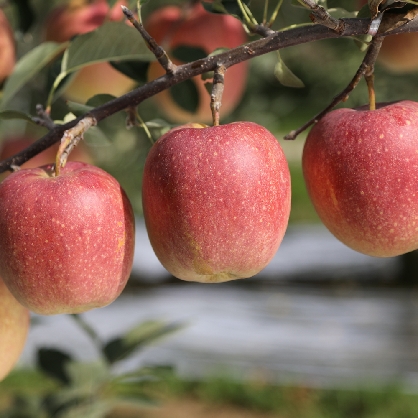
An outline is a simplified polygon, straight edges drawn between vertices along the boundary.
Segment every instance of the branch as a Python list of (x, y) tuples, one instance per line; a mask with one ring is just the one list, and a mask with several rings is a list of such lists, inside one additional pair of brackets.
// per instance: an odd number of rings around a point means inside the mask
[[(173, 75), (165, 75), (151, 82), (147, 83), (120, 97), (116, 98), (65, 124), (54, 127), (44, 136), (23, 151), (5, 160), (0, 163), (0, 173), (10, 170), (12, 166), (19, 166), (61, 139), (65, 131), (74, 127), (82, 118), (91, 117), (99, 122), (111, 115), (130, 107), (139, 105), (143, 101), (172, 86), (198, 75), (211, 71), (215, 71), (222, 64), (226, 69), (241, 62), (278, 50), (289, 47), (314, 41), (333, 38), (357, 36), (367, 34), (369, 29), (370, 19), (354, 19), (344, 19), (344, 29), (341, 34), (321, 25), (303, 26), (273, 33), (262, 39), (256, 40), (225, 52), (179, 66)], [(418, 18), (390, 32), (391, 34), (418, 31)]]

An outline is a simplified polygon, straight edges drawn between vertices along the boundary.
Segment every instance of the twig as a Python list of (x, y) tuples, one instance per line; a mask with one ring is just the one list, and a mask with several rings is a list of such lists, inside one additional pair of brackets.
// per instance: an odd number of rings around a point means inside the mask
[(224, 89), (224, 76), (226, 69), (224, 65), (220, 64), (216, 70), (215, 70), (211, 95), (211, 100), (210, 105), (212, 113), (213, 125), (218, 127), (220, 117), (219, 115), (220, 111), (222, 96)]
[(333, 98), (330, 104), (313, 118), (311, 119), (298, 129), (292, 131), (283, 138), (287, 140), (293, 140), (302, 132), (312, 125), (317, 122), (339, 103), (347, 100), (349, 95), (358, 84), (362, 77), (366, 75), (370, 76), (373, 72), (374, 64), (383, 41), (383, 37), (374, 37), (368, 48), (363, 60), (356, 73), (348, 85), (343, 91)]
[(304, 6), (311, 10), (310, 18), (313, 23), (322, 25), (331, 29), (341, 34), (344, 30), (344, 21), (340, 19), (336, 19), (331, 16), (326, 9), (318, 4), (312, 0), (299, 0)]
[(36, 112), (38, 116), (39, 117), (33, 117), (32, 120), (37, 124), (45, 127), (49, 130), (55, 129), (56, 125), (52, 119), (51, 118), (48, 112), (46, 111), (45, 110), (41, 104), (37, 104), (36, 107)]
[(133, 12), (129, 10), (126, 6), (122, 5), (121, 7), (123, 12), (127, 18), (138, 31), (140, 33), (147, 45), (150, 50), (155, 56), (158, 61), (165, 70), (167, 74), (173, 74), (177, 67), (169, 58), (165, 51), (162, 47), (158, 45), (154, 38), (146, 31), (143, 25), (139, 21), (135, 19)]

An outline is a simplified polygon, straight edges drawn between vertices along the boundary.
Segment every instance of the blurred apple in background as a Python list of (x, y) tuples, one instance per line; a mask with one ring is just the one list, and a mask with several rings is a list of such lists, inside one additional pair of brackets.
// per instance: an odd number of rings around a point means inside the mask
[(26, 340), (30, 321), (28, 309), (22, 306), (12, 295), (1, 278), (0, 279), (0, 366), (0, 381), (3, 380), (12, 369), (16, 363), (24, 347)]
[[(168, 6), (157, 10), (149, 16), (144, 25), (147, 30), (154, 38), (167, 52), (176, 65), (185, 63), (174, 59), (172, 53), (176, 48), (184, 46), (202, 49), (208, 55), (218, 48), (233, 48), (245, 43), (247, 39), (246, 34), (240, 21), (230, 15), (214, 14), (205, 11), (202, 5), (198, 3), (186, 11), (176, 6)], [(204, 85), (204, 81), (198, 76), (193, 79), (198, 92), (199, 100), (197, 111), (193, 113), (179, 106), (173, 98), (169, 90), (165, 90), (157, 95), (155, 99), (168, 118), (175, 122), (183, 123), (192, 121), (201, 122), (211, 122), (210, 96)], [(239, 104), (246, 86), (247, 68), (247, 63), (243, 62), (228, 69), (225, 75), (225, 87), (222, 100), (221, 117), (227, 115)], [(164, 70), (158, 62), (152, 62), (148, 71), (149, 80), (155, 79), (165, 74)], [(185, 95), (187, 91), (183, 89)]]
[[(15, 136), (13, 137), (9, 137), (0, 142), (0, 161), (8, 158), (22, 151), (36, 140), (27, 136)], [(58, 144), (50, 147), (28, 161), (21, 166), (23, 168), (29, 168), (38, 167), (52, 163), (54, 163), (56, 154), (58, 150)], [(68, 161), (78, 161), (86, 163), (92, 163), (92, 159), (86, 146), (82, 140), (73, 150), (70, 155)], [(0, 180), (1, 180), (8, 176), (10, 172), (0, 173)]]
[[(96, 0), (92, 2), (86, 1), (74, 0), (65, 5), (61, 6), (52, 11), (45, 24), (46, 28), (45, 37), (46, 41), (64, 42), (69, 40), (76, 35), (86, 33), (94, 30), (107, 21), (119, 21), (125, 18), (120, 6), (125, 2), (120, 0), (110, 9), (106, 0)], [(84, 103), (91, 97), (97, 94), (110, 94), (115, 96), (119, 96), (129, 91), (135, 86), (135, 82), (112, 67), (109, 63), (104, 62), (91, 65), (80, 70), (65, 91), (65, 96), (69, 99), (78, 102)]]
[(11, 27), (3, 11), (0, 9), (0, 84), (4, 81), (7, 76), (12, 72), (15, 64), (15, 46), (13, 32)]

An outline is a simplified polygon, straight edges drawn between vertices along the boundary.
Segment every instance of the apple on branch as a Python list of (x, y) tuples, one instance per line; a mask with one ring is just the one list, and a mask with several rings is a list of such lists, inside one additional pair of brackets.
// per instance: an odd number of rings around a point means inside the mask
[(304, 147), (302, 161), (304, 177), (309, 195), (319, 216), (327, 228), (341, 241), (353, 249), (367, 255), (383, 257), (395, 256), (418, 249), (418, 103), (410, 101), (401, 101), (396, 103), (380, 106), (377, 110), (351, 109), (338, 109), (327, 114), (313, 127), (308, 136)]
[(0, 364), (0, 381), (3, 380), (12, 369), (20, 356), (25, 344), (29, 328), (30, 321), (28, 309), (21, 305), (10, 292), (1, 278), (0, 279)]
[(290, 173), (282, 148), (274, 136), (262, 126), (249, 122), (236, 122), (219, 126), (207, 127), (197, 124), (190, 124), (173, 129), (161, 137), (151, 149), (145, 163), (143, 179), (143, 206), (145, 222), (152, 247), (163, 266), (173, 275), (182, 280), (215, 283), (253, 276), (263, 269), (270, 261), (278, 249), (286, 230), (290, 211)]
[[(53, 10), (46, 20), (45, 41), (66, 42), (76, 35), (83, 34), (95, 30), (107, 20), (114, 21), (118, 21), (124, 19), (124, 15), (120, 6), (125, 2), (120, 0), (110, 9), (107, 0), (82, 1), (78, 0), (72, 0), (68, 4), (60, 6)], [(135, 81), (126, 76), (115, 69), (107, 62), (101, 62), (84, 67), (79, 71), (65, 91), (65, 96), (71, 100), (82, 103), (85, 103), (88, 99), (97, 94), (110, 94), (115, 96), (119, 96), (126, 93), (135, 86)]]
[(134, 239), (134, 216), (129, 200), (117, 181), (107, 173), (97, 167), (83, 163), (70, 161), (61, 170), (61, 174), (55, 177), (51, 166), (18, 170), (0, 183), (0, 274), (11, 292), (22, 305), (39, 314), (79, 313), (111, 303), (123, 290), (129, 277), (133, 261)]
[[(247, 36), (240, 21), (232, 16), (228, 15), (210, 13), (204, 10), (203, 6), (199, 2), (186, 11), (177, 6), (168, 6), (158, 9), (148, 17), (144, 25), (146, 29), (150, 34), (166, 51), (175, 64), (184, 64), (171, 55), (176, 48), (185, 47), (201, 48), (207, 55), (219, 48), (234, 48), (246, 42)], [(181, 123), (192, 121), (205, 123), (211, 121), (212, 117), (210, 109), (210, 96), (201, 77), (197, 76), (192, 79), (198, 92), (198, 106), (195, 113), (182, 108), (174, 99), (170, 90), (166, 90), (156, 95), (154, 99), (167, 116), (173, 121)], [(245, 90), (248, 67), (248, 62), (243, 62), (228, 69), (225, 74), (225, 84), (222, 105), (222, 115), (226, 115), (233, 111), (239, 103)], [(154, 61), (150, 64), (148, 75), (149, 80), (153, 80), (165, 74), (164, 70), (158, 62)]]

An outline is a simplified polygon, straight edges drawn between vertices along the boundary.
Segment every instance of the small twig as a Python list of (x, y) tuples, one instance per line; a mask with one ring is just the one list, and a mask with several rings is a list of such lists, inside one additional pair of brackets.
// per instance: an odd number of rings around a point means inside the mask
[(168, 75), (173, 75), (177, 67), (169, 58), (165, 51), (145, 29), (143, 25), (139, 21), (135, 19), (133, 12), (123, 5), (121, 5), (122, 10), (127, 18), (138, 31), (140, 33), (149, 49), (155, 56), (158, 61), (164, 69)]
[(322, 25), (327, 27), (341, 34), (344, 30), (345, 25), (343, 20), (334, 18), (329, 14), (325, 8), (319, 5), (312, 0), (299, 0), (304, 6), (311, 10), (310, 18), (313, 23)]
[(212, 113), (213, 125), (218, 126), (219, 125), (220, 115), (219, 116), (220, 111), (222, 96), (224, 89), (224, 75), (227, 68), (222, 64), (220, 64), (215, 71), (213, 81), (211, 96), (211, 101), (210, 105)]
[(71, 152), (74, 148), (84, 136), (84, 133), (91, 127), (97, 125), (97, 120), (91, 116), (87, 116), (79, 121), (74, 127), (65, 131), (60, 143), (59, 149), (56, 156), (55, 165), (55, 176), (58, 176), (60, 173), (60, 168), (64, 167)]
[(49, 130), (52, 130), (57, 126), (51, 118), (49, 114), (43, 107), (41, 104), (37, 104), (36, 107), (36, 112), (38, 116), (39, 117), (33, 117), (32, 120), (37, 124), (41, 126), (43, 126)]
[(361, 64), (353, 78), (349, 84), (341, 93), (334, 97), (330, 104), (313, 118), (297, 129), (292, 131), (283, 138), (286, 140), (293, 140), (302, 132), (312, 125), (317, 122), (339, 103), (347, 100), (349, 95), (359, 83), (362, 77), (368, 74), (368, 76), (373, 73), (374, 65), (375, 62), (383, 41), (383, 37), (376, 37), (372, 39), (364, 58)]

